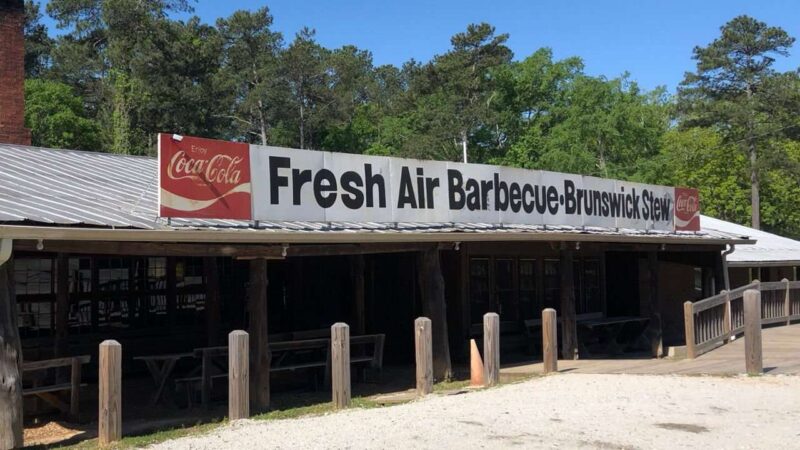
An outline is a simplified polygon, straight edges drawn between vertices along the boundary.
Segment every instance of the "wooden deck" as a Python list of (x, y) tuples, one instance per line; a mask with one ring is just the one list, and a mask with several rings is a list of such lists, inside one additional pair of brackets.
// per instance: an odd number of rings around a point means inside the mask
[[(744, 345), (744, 338), (740, 337), (730, 344), (720, 347), (693, 360), (681, 359), (653, 359), (649, 358), (633, 359), (589, 359), (573, 361), (569, 360), (558, 360), (559, 373), (639, 374), (725, 375), (745, 374)], [(789, 326), (782, 326), (764, 329), (762, 334), (763, 344), (764, 370), (766, 374), (800, 374), (800, 323)], [(542, 374), (542, 362), (527, 364), (519, 364), (504, 366), (501, 372), (510, 376), (521, 374)]]

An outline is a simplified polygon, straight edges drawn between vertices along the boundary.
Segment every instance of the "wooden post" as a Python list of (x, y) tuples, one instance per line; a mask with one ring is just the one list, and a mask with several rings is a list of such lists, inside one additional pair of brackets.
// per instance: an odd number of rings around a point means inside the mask
[(268, 343), (268, 334), (267, 287), (268, 283), (267, 274), (267, 259), (255, 259), (250, 262), (249, 305), (249, 326), (251, 362), (250, 377), (253, 409), (259, 412), (267, 410), (270, 404), (270, 372), (271, 356)]
[[(63, 253), (57, 254), (56, 275), (56, 304), (55, 327), (55, 357), (62, 357), (66, 355), (67, 351), (68, 318), (69, 308), (69, 260), (67, 255)], [(59, 371), (62, 377), (63, 372)]]
[(790, 287), (789, 280), (783, 277), (782, 281), (785, 285), (785, 303), (784, 308), (786, 319), (786, 325), (791, 325), (791, 308)]
[(219, 283), (219, 277), (217, 259), (214, 257), (203, 257), (203, 264), (204, 276), (206, 284), (206, 291), (205, 310), (206, 322), (207, 346), (216, 346), (220, 345), (220, 329), (221, 313)]
[(432, 246), (431, 248), (420, 253), (418, 261), (418, 277), (422, 299), (422, 311), (424, 316), (430, 318), (432, 322), (433, 366), (434, 380), (448, 380), (452, 378), (452, 369), (450, 355), (444, 285), (444, 280), (442, 274), (438, 246)]
[(1, 248), (0, 253), (0, 449), (23, 448), (23, 412), (22, 389), (22, 353), (17, 320), (17, 308), (14, 287), (14, 278), (13, 259), (2, 262), (3, 254), (11, 251), (11, 239), (1, 239), (0, 244)]
[(687, 300), (684, 304), (685, 337), (687, 358), (693, 360), (696, 356), (695, 332), (693, 302)]
[(485, 385), (484, 366), (481, 356), (476, 343), (475, 339), (470, 339), (470, 387), (481, 387)]
[(433, 391), (432, 332), (431, 323), (429, 318), (421, 317), (416, 319), (414, 323), (415, 333), (416, 376), (416, 388), (417, 396), (423, 396), (429, 394)]
[(730, 342), (732, 330), (732, 320), (731, 303), (730, 294), (728, 290), (722, 290), (721, 293), (725, 295), (726, 300), (724, 305), (723, 318), (723, 332), (725, 336), (723, 342), (727, 344)]
[(71, 366), (71, 371), (70, 410), (70, 415), (73, 421), (78, 422), (80, 421), (80, 393), (82, 373), (82, 363), (78, 357), (72, 359)]
[(762, 345), (761, 326), (761, 296), (760, 291), (750, 289), (744, 292), (744, 313), (746, 370), (749, 375), (759, 375), (763, 373)]
[(350, 338), (349, 327), (347, 324), (339, 322), (332, 325), (331, 329), (332, 381), (332, 399), (335, 409), (341, 409), (350, 406), (351, 394), (350, 359)]
[(249, 336), (245, 331), (239, 330), (234, 330), (228, 335), (229, 377), (229, 420), (236, 420), (250, 417), (249, 390)]
[(574, 287), (574, 273), (573, 254), (571, 250), (566, 249), (566, 245), (562, 244), (562, 248), (560, 252), (560, 304), (562, 331), (562, 359), (577, 359), (578, 355), (578, 345), (575, 296)]
[(351, 257), (351, 277), (353, 285), (354, 315), (354, 329), (355, 335), (361, 335), (366, 334), (366, 316), (365, 293), (365, 260), (364, 255), (355, 255)]
[(484, 343), (484, 370), (486, 385), (490, 387), (496, 385), (499, 380), (500, 358), (500, 332), (499, 315), (496, 313), (486, 313), (484, 316), (484, 333), (483, 337)]
[(121, 371), (122, 349), (120, 344), (114, 340), (105, 340), (99, 346), (99, 401), (98, 436), (100, 445), (104, 446), (117, 441), (121, 439)]
[(558, 350), (557, 337), (557, 314), (555, 309), (547, 308), (542, 311), (542, 332), (543, 354), (543, 372), (546, 374), (557, 371), (557, 354)]
[(648, 254), (648, 275), (649, 319), (647, 335), (649, 335), (651, 347), (651, 356), (655, 358), (660, 358), (663, 354), (663, 338), (660, 297), (658, 290), (658, 256), (656, 251), (650, 251)]

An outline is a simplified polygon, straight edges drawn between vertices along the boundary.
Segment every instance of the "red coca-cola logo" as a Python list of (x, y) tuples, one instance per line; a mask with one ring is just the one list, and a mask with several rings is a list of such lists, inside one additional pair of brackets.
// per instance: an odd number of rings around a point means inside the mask
[(675, 188), (674, 226), (677, 231), (700, 231), (700, 213), (699, 194), (696, 189), (684, 188)]
[(243, 161), (242, 157), (217, 154), (210, 158), (193, 158), (188, 156), (186, 152), (181, 150), (174, 154), (168, 165), (167, 174), (173, 180), (187, 179), (187, 178), (206, 183), (215, 183), (236, 185), (241, 183), (241, 165)]
[(249, 151), (249, 144), (213, 140), (186, 136), (180, 137), (161, 133), (159, 137), (159, 154), (160, 186), (159, 193), (160, 213), (162, 217), (204, 218), (219, 219), (251, 219), (251, 181)]

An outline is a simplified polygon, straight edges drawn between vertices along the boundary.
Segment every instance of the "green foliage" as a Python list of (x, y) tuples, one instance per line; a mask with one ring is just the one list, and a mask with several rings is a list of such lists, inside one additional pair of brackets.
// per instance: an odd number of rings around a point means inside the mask
[(33, 79), (26, 81), (25, 86), (26, 105), (25, 118), (26, 126), (31, 129), (33, 145), (56, 148), (92, 150), (99, 150), (99, 127), (96, 122), (85, 116), (82, 99), (74, 94), (70, 87), (60, 82)]
[(470, 162), (500, 164), (666, 184), (695, 186), (700, 189), (705, 213), (744, 224), (757, 211), (767, 229), (800, 236), (800, 215), (791, 204), (800, 192), (800, 71), (778, 72), (773, 67), (775, 58), (786, 56), (795, 40), (783, 30), (742, 15), (724, 25), (717, 40), (693, 50), (697, 70), (686, 75), (674, 98), (661, 89), (645, 92), (626, 74), (613, 78), (586, 75), (581, 58), (554, 59), (551, 49), (543, 48), (514, 61), (507, 36), (486, 23), (471, 24), (450, 39), (450, 49), (426, 62), (409, 61), (401, 66), (375, 66), (370, 51), (350, 45), (328, 49), (317, 42), (314, 30), (303, 28), (288, 43), (273, 29), (273, 18), (268, 8), (236, 12), (210, 26), (193, 17), (182, 21), (171, 18), (174, 12), (191, 12), (190, 0), (48, 0), (47, 11), (62, 32), (54, 39), (48, 37), (35, 0), (26, 0), (26, 66), (30, 124), (36, 144), (152, 155), (157, 132), (172, 132), (271, 145), (460, 162), (465, 148)]
[(782, 148), (771, 144), (771, 140), (784, 138), (797, 124), (796, 113), (800, 108), (800, 98), (797, 93), (797, 74), (778, 74), (772, 67), (776, 57), (787, 56), (794, 39), (783, 30), (746, 16), (738, 16), (721, 28), (721, 35), (706, 47), (695, 47), (694, 58), (697, 62), (697, 72), (687, 73), (678, 92), (678, 110), (682, 126), (687, 127), (701, 126), (714, 128), (721, 134), (727, 143), (736, 144), (749, 160), (749, 170), (752, 224), (757, 229), (760, 225), (760, 191), (762, 172), (771, 169), (762, 163), (771, 160), (781, 160), (781, 156), (768, 154), (773, 150)]

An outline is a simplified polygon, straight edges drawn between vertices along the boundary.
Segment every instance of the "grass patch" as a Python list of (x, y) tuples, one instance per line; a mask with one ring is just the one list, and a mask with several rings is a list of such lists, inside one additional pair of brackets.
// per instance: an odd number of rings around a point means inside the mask
[[(140, 448), (170, 440), (191, 436), (198, 436), (212, 431), (228, 423), (227, 418), (197, 425), (158, 431), (144, 435), (123, 437), (121, 441), (103, 449), (117, 450), (122, 449)], [(266, 413), (258, 414), (251, 417), (252, 420), (262, 421), (291, 419), (309, 416), (317, 416), (336, 411), (330, 401), (306, 405), (273, 410)], [(83, 441), (73, 445), (65, 446), (59, 448), (74, 450), (94, 450), (100, 448), (97, 438)], [(351, 408), (375, 408), (384, 406), (366, 397), (356, 397), (351, 399)]]
[(450, 381), (445, 381), (434, 384), (433, 389), (434, 392), (442, 392), (447, 391), (458, 390), (463, 389), (469, 386), (471, 380), (452, 380)]

